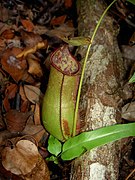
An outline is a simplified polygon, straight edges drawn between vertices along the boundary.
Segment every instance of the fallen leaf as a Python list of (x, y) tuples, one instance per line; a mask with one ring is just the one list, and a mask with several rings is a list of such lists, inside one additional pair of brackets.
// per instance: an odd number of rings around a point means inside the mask
[(8, 96), (8, 99), (10, 99), (14, 98), (17, 92), (18, 88), (19, 87), (15, 84), (11, 84), (8, 86), (7, 87), (5, 91), (5, 96)]
[(126, 101), (133, 98), (133, 91), (132, 84), (127, 83), (126, 82), (123, 86), (122, 96), (121, 96), (124, 101), (126, 100)]
[(12, 39), (6, 39), (6, 43), (8, 47), (8, 48), (12, 48), (15, 47), (20, 48), (22, 45), (20, 39), (16, 36)]
[(3, 105), (5, 109), (6, 112), (10, 110), (10, 105), (9, 100), (7, 96), (6, 95), (3, 101)]
[(37, 146), (32, 142), (28, 140), (21, 140), (17, 142), (14, 148), (9, 147), (5, 147), (3, 151), (2, 152), (2, 163), (5, 169), (17, 175), (18, 175), (24, 179), (31, 180), (39, 179), (42, 180), (50, 180), (50, 177), (48, 168), (46, 164), (39, 153), (38, 150)]
[(70, 8), (72, 5), (72, 0), (65, 0), (64, 3), (65, 1), (65, 6), (66, 8)]
[(9, 18), (9, 13), (8, 8), (6, 8), (0, 4), (0, 21), (4, 22), (8, 20)]
[(3, 38), (8, 39), (13, 39), (15, 35), (14, 32), (14, 30), (10, 29), (8, 29), (4, 31), (1, 35)]
[(40, 155), (39, 154), (39, 159), (37, 163), (35, 168), (34, 168), (30, 174), (23, 176), (22, 175), (23, 179), (31, 180), (35, 180), (35, 179), (39, 180), (37, 179), (44, 180), (50, 180), (50, 174), (46, 163)]
[(20, 86), (19, 91), (20, 96), (21, 94), (21, 98), (23, 101), (27, 101), (27, 98), (25, 94), (23, 86)]
[(64, 23), (67, 16), (65, 15), (57, 17), (56, 17), (51, 20), (50, 24), (56, 26), (54, 25), (59, 25)]
[(5, 50), (6, 46), (6, 43), (4, 39), (2, 38), (0, 38), (0, 52), (4, 52), (2, 51)]
[(2, 112), (0, 108), (0, 131), (4, 129), (5, 129), (5, 124), (2, 117)]
[(39, 156), (38, 150), (36, 145), (30, 141), (26, 140), (19, 140), (14, 148), (9, 147), (5, 147), (2, 153), (2, 163), (5, 168), (6, 169), (17, 175), (25, 175), (31, 172), (34, 167), (35, 167), (38, 160)]
[(22, 50), (18, 48), (10, 48), (12, 49), (7, 49), (3, 55), (1, 60), (2, 68), (10, 74), (13, 79), (17, 82), (21, 80), (24, 81), (31, 83), (35, 82), (34, 81), (34, 80), (31, 75), (27, 72), (27, 65), (26, 60), (25, 58), (21, 56), (21, 58), (16, 58), (16, 56), (22, 52)]
[(20, 110), (21, 112), (25, 112), (29, 110), (30, 104), (31, 103), (27, 100), (28, 101), (22, 101), (21, 104)]
[(46, 132), (44, 127), (41, 125), (29, 124), (27, 123), (23, 131), (21, 132), (24, 134), (31, 135), (35, 138), (38, 143), (39, 143), (41, 139), (43, 139), (43, 143), (45, 143), (45, 141), (48, 137), (48, 133)]
[(41, 117), (40, 114), (40, 105), (36, 103), (34, 114), (34, 119), (35, 125), (40, 125), (41, 124), (40, 117)]
[(27, 124), (26, 124), (25, 128), (22, 132), (22, 133), (27, 135), (31, 135), (35, 138), (38, 143), (42, 140), (40, 139), (43, 139), (43, 143), (45, 143), (45, 141), (48, 137), (48, 133), (47, 133), (42, 125)]
[(129, 45), (131, 46), (135, 45), (135, 30), (131, 37), (129, 41)]
[(40, 35), (36, 34), (32, 32), (28, 32), (23, 30), (20, 31), (22, 39), (22, 40), (26, 46), (27, 47), (29, 48), (34, 46), (38, 44), (38, 43), (43, 41)]
[(10, 109), (10, 105), (9, 100), (15, 98), (18, 88), (19, 87), (15, 84), (11, 84), (8, 86), (7, 87), (5, 90), (5, 96), (3, 101), (3, 105), (6, 111), (9, 111)]
[(11, 110), (8, 111), (5, 116), (5, 122), (6, 120), (7, 129), (11, 132), (15, 132), (13, 133), (18, 132), (24, 131), (22, 130), (25, 128), (26, 122), (29, 116), (33, 114), (32, 113), (31, 111), (23, 113), (24, 112), (20, 112), (16, 110), (11, 109)]
[(33, 33), (34, 32), (36, 34), (42, 35), (46, 33), (48, 31), (47, 27), (39, 25), (35, 25)]
[(44, 42), (40, 42), (33, 47), (24, 49), (21, 53), (16, 56), (16, 58), (20, 58), (24, 56), (24, 57), (31, 53), (35, 53), (38, 49), (45, 48), (47, 47), (47, 41), (45, 40)]
[(28, 32), (32, 32), (34, 28), (34, 25), (30, 20), (26, 19), (21, 19), (21, 22), (23, 26)]
[(64, 24), (60, 25), (60, 26), (46, 32), (47, 35), (52, 37), (56, 36), (57, 37), (67, 37), (73, 35), (75, 29), (74, 28), (67, 25), (67, 24)]
[(12, 136), (10, 132), (6, 130), (2, 131), (0, 131), (0, 143), (1, 147), (3, 145), (5, 145), (7, 139), (10, 138), (12, 137), (10, 136)]
[(39, 78), (39, 77), (43, 76), (42, 67), (41, 69), (40, 63), (36, 57), (32, 54), (29, 54), (27, 57), (27, 59), (29, 67), (28, 72), (34, 76), (35, 78), (35, 76)]
[(3, 55), (1, 61), (2, 66), (4, 70), (8, 72), (13, 78), (14, 80), (18, 82), (20, 80), (21, 80), (24, 74), (24, 72), (27, 67), (26, 61), (23, 57), (23, 59), (18, 59), (14, 56), (16, 55), (22, 51), (22, 50), (18, 48), (15, 48), (11, 49), (7, 49)]
[(24, 89), (26, 96), (30, 102), (34, 103), (32, 104), (39, 103), (40, 103), (40, 101), (43, 97), (43, 95), (39, 88), (31, 85), (24, 85)]
[(124, 67), (126, 64), (126, 68), (128, 68), (132, 61), (133, 62), (135, 59), (135, 46), (123, 45), (121, 47), (122, 55), (123, 59), (124, 58), (126, 62), (124, 63)]
[(20, 86), (19, 93), (21, 97), (22, 100), (20, 110), (21, 112), (25, 112), (28, 111), (30, 103), (25, 94), (24, 89), (22, 86)]
[(135, 102), (130, 102), (132, 103), (127, 103), (126, 105), (122, 107), (122, 118), (129, 121), (135, 121)]

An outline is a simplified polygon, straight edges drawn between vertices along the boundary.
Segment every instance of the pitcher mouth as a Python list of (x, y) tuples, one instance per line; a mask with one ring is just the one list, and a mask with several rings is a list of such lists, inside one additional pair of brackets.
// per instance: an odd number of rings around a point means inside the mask
[(78, 62), (77, 61), (71, 54), (69, 50), (67, 45), (63, 45), (63, 46), (59, 48), (52, 54), (50, 60), (51, 58), (51, 65), (57, 69), (57, 70), (66, 75), (71, 76), (76, 75), (79, 71), (80, 67)]

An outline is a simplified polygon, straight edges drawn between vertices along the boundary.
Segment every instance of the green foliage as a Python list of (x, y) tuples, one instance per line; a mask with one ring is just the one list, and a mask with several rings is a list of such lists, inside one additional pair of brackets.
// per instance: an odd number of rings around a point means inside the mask
[(130, 136), (135, 136), (135, 123), (131, 123), (133, 124), (115, 125), (106, 127), (98, 129), (93, 131), (87, 132), (85, 132), (81, 134), (66, 141), (63, 146), (61, 157), (64, 160), (70, 160), (75, 158), (79, 156), (85, 152), (85, 151), (90, 150), (94, 148), (120, 139), (123, 138)]
[(133, 75), (130, 79), (129, 82), (130, 83), (134, 83), (135, 81), (135, 71)]
[(58, 164), (58, 158), (57, 157), (52, 155), (52, 156), (45, 159), (48, 161), (52, 161), (56, 164)]
[(69, 44), (75, 46), (79, 46), (88, 45), (92, 42), (91, 41), (89, 37), (83, 37), (79, 36), (81, 37), (74, 37), (69, 39), (67, 38), (63, 38), (62, 40)]
[(55, 136), (50, 135), (48, 142), (48, 151), (52, 154), (56, 156), (61, 152), (62, 144), (58, 141), (59, 140), (54, 137)]
[[(93, 131), (87, 132), (82, 133), (77, 136), (71, 138), (66, 141), (63, 145), (61, 154), (58, 156), (61, 156), (62, 160), (71, 160), (81, 155), (86, 151), (114, 141), (119, 140), (119, 139), (131, 136), (135, 136), (135, 123), (129, 123), (131, 124), (116, 125), (105, 127), (98, 129)], [(55, 155), (60, 153), (60, 151), (62, 144), (60, 146), (60, 142), (55, 138), (51, 136), (49, 139), (49, 149), (48, 147), (49, 152), (55, 154)], [(57, 162), (57, 157), (51, 157), (53, 161)], [(55, 144), (55, 148), (52, 146), (54, 146), (52, 142), (50, 144), (50, 140), (51, 141), (57, 142)]]
[(134, 6), (135, 4), (135, 0), (126, 0), (129, 2), (133, 4)]
[(48, 140), (48, 147), (47, 148), (50, 153), (53, 154), (53, 155), (45, 159), (48, 161), (52, 161), (56, 164), (58, 164), (58, 156), (61, 152), (62, 148), (62, 144), (60, 143), (58, 139), (51, 135), (50, 136)]

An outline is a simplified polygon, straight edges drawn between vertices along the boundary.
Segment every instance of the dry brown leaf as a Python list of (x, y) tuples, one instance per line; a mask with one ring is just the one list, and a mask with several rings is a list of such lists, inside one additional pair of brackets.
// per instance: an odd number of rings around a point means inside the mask
[(28, 111), (29, 107), (29, 103), (30, 104), (28, 99), (27, 98), (25, 94), (24, 89), (22, 86), (20, 86), (19, 93), (21, 97), (22, 100), (20, 110), (21, 112), (25, 112)]
[(3, 101), (3, 104), (6, 111), (9, 111), (10, 107), (9, 99), (10, 99), (14, 98), (17, 92), (18, 88), (16, 84), (11, 84), (8, 86), (7, 87), (5, 91), (5, 97)]
[(24, 56), (24, 57), (31, 53), (35, 53), (38, 49), (45, 48), (47, 47), (47, 41), (45, 40), (44, 42), (40, 42), (33, 47), (24, 49), (21, 53), (16, 56), (16, 58), (20, 58)]
[(50, 23), (50, 24), (56, 26), (54, 25), (59, 25), (64, 23), (67, 16), (65, 15), (63, 15), (52, 19)]
[(3, 6), (0, 4), (0, 21), (4, 21), (3, 22), (7, 21), (9, 17), (9, 13), (8, 9)]
[(124, 59), (124, 61), (126, 61), (124, 64), (125, 67), (125, 64), (127, 69), (129, 65), (130, 66), (133, 61), (134, 63), (135, 57), (135, 46), (123, 45), (121, 47), (122, 55)]
[(2, 94), (5, 90), (6, 85), (10, 82), (7, 81), (6, 75), (5, 77), (5, 72), (4, 74), (1, 68), (0, 69), (0, 91)]
[(17, 82), (21, 80), (31, 83), (34, 83), (34, 79), (32, 77), (27, 71), (27, 65), (26, 61), (24, 57), (20, 58), (17, 59), (16, 56), (17, 55), (21, 53), (22, 51), (21, 49), (17, 48), (10, 48), (12, 49), (7, 49), (3, 55), (1, 60), (2, 68), (10, 74), (13, 79)]
[(34, 119), (35, 125), (40, 125), (41, 124), (40, 119), (40, 105), (36, 103), (34, 114)]
[(0, 108), (0, 131), (4, 129), (5, 129), (5, 124), (2, 117), (2, 112)]
[(31, 75), (26, 71), (25, 70), (23, 77), (22, 76), (22, 81), (25, 81), (31, 83), (29, 84), (33, 84), (35, 81)]
[(72, 5), (72, 0), (65, 0), (64, 3), (65, 1), (65, 6), (66, 8), (70, 8)]
[(47, 35), (53, 37), (53, 36), (60, 37), (67, 37), (73, 35), (75, 29), (74, 28), (67, 25), (67, 24), (64, 24), (60, 25), (61, 26), (55, 28), (55, 29), (50, 30), (46, 32)]
[(5, 145), (6, 140), (9, 138), (11, 138), (11, 133), (9, 131), (5, 130), (4, 131), (0, 131), (0, 143), (1, 147), (3, 145)]
[(3, 38), (8, 39), (13, 39), (15, 35), (14, 32), (14, 30), (10, 29), (8, 29), (4, 31), (1, 35)]
[(38, 162), (39, 155), (38, 150), (36, 145), (30, 141), (26, 140), (19, 140), (14, 148), (8, 147), (4, 148), (3, 152), (2, 153), (2, 163), (6, 170), (8, 170), (17, 175), (25, 175), (31, 172), (34, 167), (36, 167), (36, 163)]
[(27, 67), (26, 61), (23, 57), (23, 59), (18, 59), (14, 56), (21, 52), (21, 49), (17, 48), (12, 48), (14, 49), (7, 49), (3, 55), (2, 60), (1, 58), (1, 63), (4, 70), (5, 70), (12, 76), (14, 80), (18, 82), (20, 80), (21, 80), (24, 74), (24, 72)]
[(19, 93), (21, 97), (21, 98), (23, 101), (27, 101), (27, 98), (25, 94), (24, 89), (21, 85), (19, 89)]
[(20, 110), (21, 112), (25, 112), (29, 110), (29, 107), (30, 103), (27, 99), (27, 101), (22, 101), (21, 104)]
[(10, 110), (10, 105), (9, 100), (7, 96), (6, 95), (3, 101), (3, 105), (6, 111), (6, 112)]
[(129, 45), (131, 46), (135, 45), (135, 30), (131, 37), (129, 41)]
[(7, 129), (11, 132), (15, 132), (13, 133), (18, 132), (24, 131), (22, 130), (25, 128), (26, 122), (29, 116), (33, 114), (31, 111), (23, 113), (24, 112), (20, 112), (16, 110), (11, 109), (11, 110), (8, 111), (5, 116), (5, 122), (6, 120)]
[(32, 32), (34, 28), (34, 25), (30, 20), (26, 19), (21, 19), (21, 22), (23, 26), (28, 32)]
[(127, 103), (122, 109), (122, 118), (127, 120), (130, 121), (135, 121), (135, 102), (130, 102), (132, 103)]
[(14, 98), (17, 92), (18, 88), (19, 87), (15, 84), (11, 84), (6, 88), (5, 92), (5, 96), (8, 96), (9, 100), (10, 99)]
[(9, 29), (13, 29), (17, 31), (18, 29), (18, 27), (14, 24), (15, 25), (10, 25), (6, 23), (0, 22), (0, 36), (3, 37), (1, 35), (4, 31)]
[(126, 82), (123, 86), (123, 90), (121, 95), (123, 96), (121, 96), (124, 101), (126, 100), (126, 101), (133, 98), (133, 89), (131, 84), (127, 83)]
[(39, 25), (35, 25), (34, 29), (34, 33), (37, 34), (41, 35), (45, 34), (48, 30), (47, 27)]
[(49, 172), (48, 168), (38, 151), (38, 149), (36, 145), (32, 142), (28, 140), (21, 140), (17, 142), (14, 148), (9, 147), (5, 147), (3, 151), (2, 152), (2, 163), (5, 169), (17, 175), (18, 175), (24, 179), (31, 180), (39, 179), (42, 180), (49, 180), (50, 178)]
[(43, 95), (39, 88), (31, 85), (25, 85), (24, 88), (25, 93), (27, 98), (28, 98), (28, 100), (34, 104), (36, 103), (40, 103), (40, 101), (43, 97)]
[(35, 34), (32, 32), (27, 32), (23, 30), (20, 31), (22, 38), (22, 39), (24, 42), (25, 45), (27, 45), (25, 46), (29, 48), (34, 46), (38, 44), (40, 42), (42, 42), (42, 39), (40, 35), (36, 34)]
[(25, 129), (21, 132), (24, 134), (31, 135), (35, 138), (38, 143), (40, 142), (40, 141), (43, 137), (44, 135), (44, 143), (45, 141), (45, 140), (48, 136), (48, 134), (45, 130), (42, 125), (27, 124), (25, 127)]
[(21, 177), (25, 178), (23, 179), (32, 180), (36, 180), (34, 179), (38, 180), (40, 179), (41, 180), (50, 180), (50, 175), (47, 165), (44, 160), (43, 160), (41, 156), (39, 156), (39, 160), (36, 165), (36, 166), (32, 171), (32, 172), (27, 175)]
[(9, 48), (17, 47), (20, 48), (21, 46), (22, 45), (20, 40), (19, 37), (16, 36), (12, 39), (6, 39), (6, 43)]
[(41, 77), (43, 74), (42, 69), (38, 60), (34, 55), (30, 54), (27, 56), (27, 59), (29, 67), (28, 72), (34, 76), (39, 77)]
[(2, 38), (0, 38), (0, 52), (5, 50), (6, 46), (6, 43), (4, 39)]

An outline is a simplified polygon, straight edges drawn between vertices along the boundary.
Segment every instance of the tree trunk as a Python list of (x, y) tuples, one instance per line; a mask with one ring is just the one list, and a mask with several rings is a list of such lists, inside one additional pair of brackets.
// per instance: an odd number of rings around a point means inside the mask
[[(89, 57), (86, 67), (85, 72), (85, 76), (83, 81), (83, 85), (81, 98), (80, 105), (80, 109), (86, 112), (85, 118), (85, 122), (82, 131), (87, 131), (97, 129), (106, 126), (110, 126), (120, 122), (121, 116), (121, 110), (122, 100), (120, 94), (123, 76), (124, 73), (123, 62), (117, 41), (118, 27), (114, 26), (114, 22), (113, 17), (111, 17), (107, 14), (104, 18), (96, 35)], [(119, 170), (120, 150), (120, 141), (112, 143), (99, 147), (87, 152), (79, 158), (78, 157), (72, 164), (70, 180), (114, 180), (118, 179)], [(90, 38), (98, 21), (106, 6), (101, 0), (80, 0), (78, 4), (79, 5), (78, 12), (79, 17), (78, 21), (78, 25), (79, 35), (87, 37), (88, 35)], [(87, 47), (81, 47), (78, 52), (83, 58), (86, 53)]]

